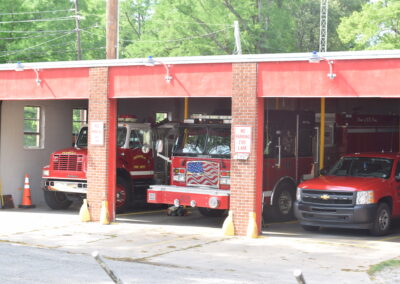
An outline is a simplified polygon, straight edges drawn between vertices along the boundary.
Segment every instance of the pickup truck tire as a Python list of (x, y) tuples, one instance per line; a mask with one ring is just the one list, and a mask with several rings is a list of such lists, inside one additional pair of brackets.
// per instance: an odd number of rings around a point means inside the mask
[(295, 187), (291, 183), (287, 182), (282, 182), (278, 187), (273, 197), (273, 206), (272, 211), (273, 219), (277, 221), (286, 221), (294, 219), (294, 213)]
[(72, 201), (68, 199), (65, 193), (61, 192), (44, 190), (44, 198), (46, 203), (51, 209), (56, 210), (63, 210), (69, 208), (69, 207), (72, 203)]
[(305, 225), (301, 225), (302, 228), (306, 231), (310, 231), (312, 232), (317, 231), (319, 230), (319, 226)]
[(212, 209), (208, 208), (198, 207), (200, 214), (206, 217), (220, 217), (224, 215), (225, 214), (225, 210), (216, 209)]
[(123, 178), (119, 176), (117, 176), (116, 195), (116, 205), (115, 207), (116, 213), (124, 213), (127, 208), (128, 203), (129, 199), (129, 183)]
[(381, 202), (383, 203), (379, 203), (374, 220), (373, 226), (370, 230), (370, 233), (375, 236), (382, 236), (388, 234), (390, 230), (391, 222), (391, 211), (389, 206), (387, 203)]

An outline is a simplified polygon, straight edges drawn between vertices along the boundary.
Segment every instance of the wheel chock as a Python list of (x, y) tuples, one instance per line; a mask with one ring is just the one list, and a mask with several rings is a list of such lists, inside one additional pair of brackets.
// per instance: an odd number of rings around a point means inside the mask
[(259, 234), (256, 221), (256, 213), (254, 212), (250, 212), (249, 215), (249, 219), (247, 231), (247, 237), (252, 238), (258, 238)]
[(107, 225), (111, 223), (110, 220), (108, 209), (108, 201), (102, 201), (102, 204), (100, 214), (100, 223), (104, 225)]
[(90, 214), (88, 208), (87, 199), (84, 199), (81, 208), (80, 207), (79, 215), (81, 222), (87, 222), (91, 221)]
[(233, 236), (235, 235), (233, 219), (233, 213), (230, 209), (227, 217), (224, 222), (222, 227), (223, 233), (226, 236)]

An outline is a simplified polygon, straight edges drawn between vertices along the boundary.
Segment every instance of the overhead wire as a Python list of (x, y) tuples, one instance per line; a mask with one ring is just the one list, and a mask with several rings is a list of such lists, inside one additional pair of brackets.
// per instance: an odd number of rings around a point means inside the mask
[(4, 13), (0, 13), (0, 16), (13, 15), (17, 15), (32, 14), (36, 14), (51, 13), (64, 12), (73, 11), (76, 9), (67, 9), (65, 10), (55, 10), (41, 11), (23, 12)]
[(200, 35), (196, 36), (191, 36), (182, 38), (167, 40), (120, 40), (123, 42), (137, 42), (152, 43), (167, 42), (165, 43), (171, 42), (175, 42), (188, 40), (205, 37), (222, 32), (229, 30), (231, 28), (226, 28), (224, 29), (218, 30), (213, 32)]
[(41, 22), (56, 21), (60, 21), (75, 20), (76, 16), (72, 15), (74, 16), (62, 17), (57, 18), (43, 19), (26, 20), (8, 21), (0, 21), (0, 24), (6, 24), (23, 23)]

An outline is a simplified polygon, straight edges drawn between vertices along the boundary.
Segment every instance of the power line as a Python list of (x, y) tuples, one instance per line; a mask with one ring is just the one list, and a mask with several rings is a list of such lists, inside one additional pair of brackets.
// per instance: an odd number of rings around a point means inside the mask
[(0, 24), (4, 24), (21, 23), (25, 23), (40, 22), (57, 21), (75, 20), (75, 16), (70, 16), (68, 17), (52, 18), (48, 19), (44, 19), (28, 20), (9, 21), (0, 21)]
[(121, 40), (124, 42), (139, 42), (150, 43), (169, 42), (175, 42), (188, 40), (205, 37), (215, 34), (225, 31), (229, 30), (231, 28), (226, 28), (220, 30), (205, 34), (196, 36), (193, 36), (182, 38), (167, 40), (128, 40)]
[[(201, 25), (212, 26), (216, 26), (233, 27), (231, 28), (235, 27), (233, 25), (225, 24), (218, 24), (206, 23), (202, 23), (191, 21), (183, 21), (165, 20), (149, 20), (148, 23), (159, 22), (167, 24), (188, 24)], [(123, 17), (122, 19), (124, 20), (125, 18)]]
[(54, 38), (45, 42), (29, 47), (24, 49), (18, 50), (13, 51), (7, 54), (1, 55), (0, 56), (1, 57), (3, 57), (11, 55), (24, 51), (32, 49), (43, 45), (49, 42), (51, 42), (62, 38), (68, 35), (72, 34), (72, 32), (70, 33), (68, 33), (56, 38)]
[[(40, 38), (47, 37), (50, 35), (46, 34), (44, 35), (29, 36), (13, 37), (0, 37), (0, 40), (12, 40), (21, 39), (25, 39)], [(70, 32), (74, 32), (76, 30), (71, 30), (73, 31), (68, 31)], [(64, 32), (64, 33), (68, 33), (69, 32)]]
[(12, 30), (6, 31), (1, 31), (0, 29), (0, 33), (51, 33), (64, 32), (68, 32), (72, 30), (50, 30), (44, 31), (40, 30), (36, 31), (16, 31)]
[(47, 11), (43, 11), (27, 12), (22, 12), (6, 13), (0, 13), (0, 16), (12, 15), (16, 15), (31, 14), (40, 14), (49, 13), (66, 12), (75, 10), (73, 9), (69, 9), (67, 10), (56, 10), (50, 11), (52, 10)]

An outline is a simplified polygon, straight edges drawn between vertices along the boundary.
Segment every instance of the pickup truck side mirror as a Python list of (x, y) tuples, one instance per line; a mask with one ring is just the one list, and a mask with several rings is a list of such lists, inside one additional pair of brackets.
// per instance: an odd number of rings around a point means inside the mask
[(324, 176), (325, 175), (328, 173), (328, 169), (324, 168), (320, 170), (320, 175)]

